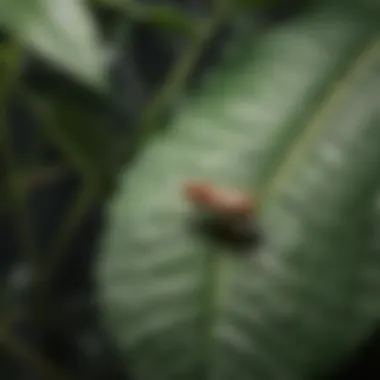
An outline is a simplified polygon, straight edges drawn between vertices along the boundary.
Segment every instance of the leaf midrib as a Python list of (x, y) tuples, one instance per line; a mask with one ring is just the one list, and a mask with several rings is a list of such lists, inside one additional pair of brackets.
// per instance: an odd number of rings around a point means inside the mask
[[(345, 96), (349, 95), (349, 89), (355, 81), (367, 68), (371, 64), (377, 50), (380, 49), (380, 39), (377, 34), (375, 38), (371, 38), (360, 51), (357, 57), (345, 71), (337, 83), (333, 85), (330, 92), (327, 90), (325, 95), (318, 103), (315, 107), (316, 111), (312, 112), (305, 122), (305, 126), (299, 136), (291, 141), (284, 152), (277, 159), (278, 165), (273, 165), (273, 170), (266, 176), (267, 180), (258, 187), (257, 192), (264, 208), (279, 188), (282, 181), (290, 175), (303, 162), (303, 158), (308, 154), (308, 150), (323, 132), (328, 124), (323, 122), (328, 115), (342, 102)], [(225, 258), (214, 259), (214, 257), (210, 257), (205, 270), (206, 281), (202, 291), (205, 293), (204, 299), (207, 315), (206, 323), (203, 324), (201, 343), (201, 360), (206, 361), (214, 351), (213, 349), (215, 342), (212, 327), (215, 326), (218, 304), (218, 300), (215, 295), (220, 293), (220, 285), (218, 279), (221, 271), (227, 264)], [(204, 379), (208, 379), (210, 374), (209, 369), (205, 371)], [(206, 369), (207, 362), (202, 367)], [(210, 355), (203, 355), (206, 351)]]
[(356, 59), (337, 84), (333, 88), (334, 90), (323, 99), (315, 112), (311, 114), (304, 128), (298, 138), (294, 139), (282, 156), (282, 159), (279, 165), (275, 167), (266, 183), (262, 184), (258, 191), (260, 199), (264, 205), (275, 193), (279, 188), (281, 183), (301, 164), (308, 153), (309, 149), (326, 128), (327, 123), (322, 123), (344, 99), (349, 94), (349, 90), (352, 84), (368, 67), (373, 61), (380, 49), (380, 39), (377, 34), (376, 37), (371, 39), (364, 47)]

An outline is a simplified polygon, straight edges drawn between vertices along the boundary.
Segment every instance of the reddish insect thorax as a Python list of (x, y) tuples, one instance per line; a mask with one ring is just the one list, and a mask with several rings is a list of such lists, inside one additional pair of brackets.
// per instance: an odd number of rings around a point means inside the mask
[(218, 188), (203, 182), (188, 182), (185, 188), (187, 198), (194, 204), (197, 206), (212, 212), (234, 215), (247, 215), (253, 213), (253, 201), (250, 196), (237, 190)]

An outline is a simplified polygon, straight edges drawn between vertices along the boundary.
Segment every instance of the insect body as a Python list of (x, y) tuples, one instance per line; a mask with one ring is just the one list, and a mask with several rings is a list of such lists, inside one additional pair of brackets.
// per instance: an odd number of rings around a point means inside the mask
[(203, 210), (226, 216), (246, 216), (251, 215), (254, 211), (254, 203), (252, 198), (248, 195), (238, 190), (219, 188), (205, 182), (188, 182), (185, 189), (187, 197), (193, 204), (203, 209)]
[(257, 207), (252, 197), (244, 192), (233, 189), (219, 188), (206, 182), (198, 181), (192, 181), (185, 184), (185, 193), (187, 198), (200, 212), (202, 218), (198, 218), (198, 223), (207, 233), (218, 240), (227, 243), (250, 245), (258, 240), (259, 235), (255, 221)]

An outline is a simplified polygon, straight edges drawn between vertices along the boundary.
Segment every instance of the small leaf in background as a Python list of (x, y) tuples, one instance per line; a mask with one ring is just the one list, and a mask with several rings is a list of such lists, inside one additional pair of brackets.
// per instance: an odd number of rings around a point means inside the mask
[(92, 18), (82, 0), (0, 0), (1, 11), (0, 24), (10, 31), (18, 38), (47, 59), (69, 72), (80, 80), (96, 88), (101, 88), (105, 86), (105, 62), (103, 54)]

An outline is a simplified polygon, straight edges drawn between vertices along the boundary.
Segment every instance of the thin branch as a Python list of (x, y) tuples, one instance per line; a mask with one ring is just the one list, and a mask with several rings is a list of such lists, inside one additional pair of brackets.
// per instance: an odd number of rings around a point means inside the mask
[(141, 5), (136, 0), (132, 1), (104, 0), (91, 0), (91, 2), (97, 4), (111, 8), (122, 12), (136, 22), (154, 25), (163, 29), (168, 29), (177, 31), (189, 36), (193, 36), (197, 35), (199, 26), (197, 20), (190, 16), (185, 12), (179, 10), (172, 6), (164, 5)]
[(52, 142), (55, 145), (64, 153), (73, 167), (77, 168), (81, 175), (92, 180), (98, 177), (98, 170), (95, 166), (82, 151), (80, 146), (77, 145), (75, 141), (67, 136), (62, 128), (57, 124), (55, 116), (50, 106), (46, 106), (44, 99), (34, 93), (30, 93), (27, 88), (23, 88), (21, 95), (33, 108), (38, 116), (39, 120), (39, 125)]
[(22, 51), (20, 46), (13, 41), (8, 41), (1, 56), (2, 62), (1, 78), (2, 86), (0, 92), (0, 147), (6, 168), (6, 190), (16, 221), (17, 228), (20, 235), (18, 240), (21, 246), (22, 251), (27, 259), (31, 261), (35, 264), (37, 260), (37, 247), (28, 209), (28, 191), (26, 183), (20, 175), (20, 169), (12, 151), (12, 141), (11, 134), (9, 130), (12, 126), (6, 126), (6, 108), (11, 94), (19, 75)]
[(167, 77), (165, 83), (143, 113), (142, 119), (140, 123), (140, 140), (144, 140), (154, 129), (159, 118), (170, 106), (174, 101), (182, 92), (191, 74), (205, 47), (215, 35), (222, 24), (230, 15), (231, 8), (230, 1), (218, 1), (215, 7), (214, 14), (211, 19), (204, 22), (199, 26), (200, 30), (187, 49), (180, 57)]
[[(51, 139), (66, 155), (71, 164), (81, 176), (83, 187), (76, 196), (63, 219), (62, 225), (53, 237), (52, 242), (46, 253), (44, 262), (39, 265), (36, 269), (36, 274), (33, 279), (34, 289), (39, 300), (43, 302), (44, 297), (48, 289), (50, 281), (56, 273), (56, 270), (63, 261), (70, 243), (76, 230), (80, 228), (81, 223), (93, 204), (98, 200), (99, 196), (107, 191), (106, 179), (104, 173), (100, 173), (100, 169), (81, 151), (81, 147), (74, 141), (66, 135), (64, 130), (58, 125), (54, 115), (51, 111), (37, 95), (29, 93), (27, 89), (23, 88), (22, 95), (36, 111), (40, 119), (41, 128), (48, 134)], [(38, 182), (38, 178), (34, 178), (34, 181)]]
[(35, 279), (39, 287), (39, 289), (43, 291), (42, 287), (47, 286), (59, 267), (63, 260), (70, 243), (73, 236), (80, 226), (87, 213), (91, 210), (91, 206), (95, 204), (99, 196), (99, 192), (95, 190), (97, 188), (92, 184), (86, 184), (86, 182), (81, 190), (80, 190), (62, 223), (62, 226), (53, 240), (46, 259), (46, 263), (39, 268), (39, 272)]

